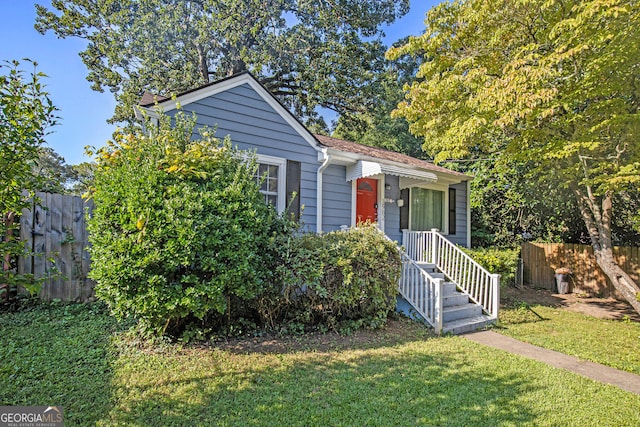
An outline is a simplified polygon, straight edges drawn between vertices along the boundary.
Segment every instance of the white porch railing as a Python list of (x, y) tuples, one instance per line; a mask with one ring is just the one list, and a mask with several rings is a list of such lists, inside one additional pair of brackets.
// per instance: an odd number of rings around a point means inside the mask
[(443, 324), (442, 315), (442, 297), (444, 280), (433, 278), (416, 264), (401, 248), (400, 250), (402, 261), (402, 271), (399, 283), (399, 292), (416, 310), (435, 330), (437, 334), (441, 333)]
[(414, 261), (433, 264), (453, 283), (474, 302), (482, 306), (484, 311), (493, 318), (497, 320), (499, 307), (499, 274), (492, 274), (477, 263), (465, 253), (434, 229), (430, 231), (413, 231), (403, 230), (403, 244), (409, 257)]

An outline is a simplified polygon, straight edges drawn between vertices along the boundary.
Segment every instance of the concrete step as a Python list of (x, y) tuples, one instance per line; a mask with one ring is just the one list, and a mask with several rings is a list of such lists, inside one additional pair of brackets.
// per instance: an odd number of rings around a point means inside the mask
[(445, 334), (451, 334), (456, 335), (479, 330), (491, 324), (495, 323), (496, 320), (487, 315), (482, 315), (471, 318), (466, 318), (444, 323), (442, 333)]
[(443, 296), (443, 307), (447, 307), (463, 305), (469, 303), (469, 299), (468, 296), (460, 292), (455, 292), (448, 295)]
[(467, 303), (467, 304), (452, 306), (443, 308), (443, 323), (445, 323), (461, 319), (467, 318), (471, 318), (476, 317), (482, 315), (482, 309), (479, 305), (472, 303)]
[(443, 285), (443, 297), (451, 296), (459, 293), (455, 284), (456, 283), (449, 282), (445, 282)]
[(422, 269), (428, 272), (432, 272), (436, 271), (436, 267), (435, 264), (431, 263), (420, 262), (416, 262), (417, 265)]

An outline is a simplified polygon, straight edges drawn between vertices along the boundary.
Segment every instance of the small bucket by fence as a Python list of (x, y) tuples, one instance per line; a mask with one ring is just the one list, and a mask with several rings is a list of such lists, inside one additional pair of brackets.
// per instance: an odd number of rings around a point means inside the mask
[[(526, 242), (522, 244), (521, 256), (523, 261), (523, 282), (528, 285), (551, 290), (557, 290), (555, 270), (561, 268), (569, 268), (572, 272), (570, 279), (568, 292), (582, 292), (605, 297), (621, 298), (613, 285), (597, 264), (592, 246), (587, 245), (569, 244), (533, 243)], [(637, 284), (640, 279), (640, 247), (613, 247), (614, 260)]]

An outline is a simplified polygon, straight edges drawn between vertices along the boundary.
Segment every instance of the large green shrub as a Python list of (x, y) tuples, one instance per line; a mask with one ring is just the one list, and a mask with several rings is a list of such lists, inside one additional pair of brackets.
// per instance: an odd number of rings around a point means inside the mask
[(324, 236), (327, 257), (323, 276), (318, 289), (311, 289), (319, 299), (323, 314), (330, 323), (334, 319), (338, 321), (353, 320), (371, 326), (384, 325), (388, 312), (394, 309), (396, 302), (397, 286), (401, 271), (401, 259), (397, 246), (386, 238), (372, 225), (368, 225), (346, 231), (335, 231)]
[(278, 219), (274, 209), (265, 203), (255, 181), (255, 161), (248, 161), (246, 154), (232, 148), (229, 141), (221, 142), (204, 131), (199, 139), (192, 140), (194, 120), (179, 116), (172, 122), (165, 116), (158, 126), (150, 126), (149, 132), (117, 133), (113, 141), (99, 151), (92, 196), (96, 205), (89, 223), (92, 263), (91, 278), (96, 281), (96, 295), (107, 303), (118, 317), (136, 316), (148, 332), (161, 333), (181, 327), (185, 320), (230, 313), (229, 301), (247, 301), (257, 297), (271, 278), (273, 230)]
[(470, 249), (462, 248), (468, 255), (490, 272), (501, 275), (500, 281), (501, 285), (510, 286), (515, 285), (515, 279), (520, 253), (520, 249), (479, 248)]
[(389, 312), (395, 308), (397, 285), (401, 269), (401, 261), (398, 248), (373, 226), (369, 225), (356, 228), (319, 235), (308, 234), (288, 237), (287, 241), (280, 245), (280, 265), (275, 269), (279, 283), (259, 305), (261, 315), (269, 323), (274, 324), (274, 318), (285, 324), (291, 323), (314, 327), (319, 325), (332, 329), (337, 328), (378, 327), (385, 323)]

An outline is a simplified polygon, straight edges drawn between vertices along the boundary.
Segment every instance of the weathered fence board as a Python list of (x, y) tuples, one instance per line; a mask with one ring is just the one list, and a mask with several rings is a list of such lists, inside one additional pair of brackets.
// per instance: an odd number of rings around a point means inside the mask
[(33, 274), (35, 279), (44, 279), (40, 295), (42, 300), (85, 301), (90, 300), (93, 295), (93, 283), (87, 276), (89, 271), (88, 234), (86, 230), (85, 211), (92, 209), (92, 204), (84, 202), (81, 197), (76, 196), (46, 193), (36, 193), (36, 202), (32, 204), (32, 208), (23, 210), (20, 225), (20, 234), (30, 255), (19, 259), (18, 266), (20, 274)]
[[(569, 244), (533, 243), (522, 243), (521, 251), (524, 267), (524, 284), (554, 290), (556, 285), (554, 273), (556, 269), (562, 267), (569, 267), (573, 272), (571, 283), (573, 292), (584, 292), (607, 297), (621, 297), (597, 264), (592, 247), (588, 245)], [(614, 258), (620, 266), (637, 284), (640, 280), (640, 247), (614, 247)]]

